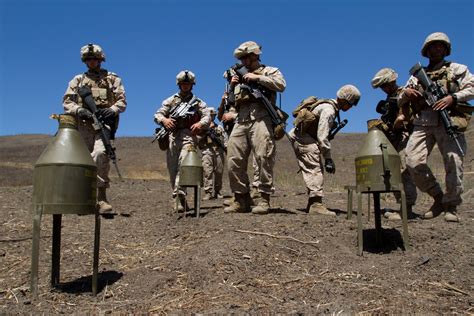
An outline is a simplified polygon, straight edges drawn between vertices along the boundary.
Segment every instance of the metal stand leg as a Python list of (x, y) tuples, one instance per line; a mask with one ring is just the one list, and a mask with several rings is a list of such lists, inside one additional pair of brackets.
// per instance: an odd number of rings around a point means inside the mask
[(381, 239), (382, 229), (381, 220), (380, 199), (380, 194), (379, 192), (375, 192), (373, 193), (374, 203), (374, 215), (375, 219), (376, 235), (376, 243), (378, 247), (379, 245), (380, 247), (382, 238)]
[(200, 209), (201, 191), (201, 186), (199, 185), (197, 186), (195, 186), (195, 194), (194, 198), (195, 198), (194, 204), (196, 217), (199, 218), (200, 214)]
[(405, 250), (408, 250), (409, 246), (408, 229), (407, 217), (406, 196), (403, 186), (403, 184), (400, 184), (401, 202), (402, 219), (403, 233), (403, 241)]
[(52, 246), (52, 256), (51, 279), (51, 286), (53, 287), (59, 284), (60, 278), (60, 259), (61, 237), (61, 230), (62, 214), (53, 214), (53, 223)]
[(368, 203), (367, 208), (367, 221), (370, 222), (370, 217), (371, 219), (370, 212), (370, 194), (368, 194), (367, 197), (368, 198), (367, 205)]
[(348, 194), (347, 211), (347, 218), (349, 221), (352, 217), (352, 206), (353, 200), (352, 202), (353, 196), (353, 188), (348, 188)]
[(363, 249), (363, 236), (362, 217), (362, 195), (358, 188), (356, 192), (358, 206), (357, 213), (358, 236), (358, 255), (362, 257)]
[(179, 199), (177, 195), (175, 198), (175, 204), (174, 213), (178, 214), (178, 207)]
[(31, 279), (30, 290), (33, 295), (33, 297), (37, 298), (38, 280), (38, 275), (39, 253), (40, 235), (41, 223), (41, 219), (43, 210), (43, 206), (36, 206), (34, 209), (33, 227), (32, 246), (31, 272)]
[(98, 289), (98, 271), (99, 257), (100, 235), (100, 216), (98, 212), (99, 211), (96, 211), (95, 218), (95, 227), (94, 246), (93, 265), (92, 286), (92, 291), (93, 295), (97, 295)]

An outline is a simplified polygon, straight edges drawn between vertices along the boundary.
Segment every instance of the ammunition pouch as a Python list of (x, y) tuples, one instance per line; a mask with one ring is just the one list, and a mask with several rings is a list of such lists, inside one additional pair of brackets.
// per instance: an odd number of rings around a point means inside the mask
[(273, 132), (275, 140), (279, 140), (283, 138), (285, 135), (285, 124), (279, 124), (274, 127)]
[(246, 103), (250, 102), (255, 101), (255, 99), (248, 89), (242, 89), (241, 85), (239, 84), (237, 85), (236, 85), (234, 89), (234, 93), (235, 103), (238, 104)]
[(317, 116), (308, 109), (306, 108), (302, 108), (297, 112), (296, 117), (293, 123), (295, 127), (297, 127), (301, 133), (305, 133), (309, 134), (312, 138), (317, 139), (317, 130), (318, 120)]
[(194, 124), (200, 121), (200, 116), (198, 112), (195, 112), (193, 115), (189, 115), (184, 117), (181, 117), (177, 118), (176, 123), (176, 128), (179, 129), (188, 129)]
[(286, 130), (285, 131), (286, 126), (286, 122), (289, 116), (288, 114), (279, 108), (276, 108), (276, 111), (282, 122), (281, 124), (274, 126), (273, 132), (274, 130), (274, 136), (275, 140), (279, 140), (283, 138), (285, 136)]
[(158, 139), (158, 144), (160, 149), (164, 151), (168, 150), (169, 148), (169, 135), (166, 135), (166, 136), (160, 139)]
[(469, 125), (472, 114), (472, 107), (467, 104), (468, 103), (463, 104), (461, 103), (452, 110), (448, 111), (451, 118), (453, 125), (456, 126), (457, 130), (460, 132), (465, 132), (467, 129)]

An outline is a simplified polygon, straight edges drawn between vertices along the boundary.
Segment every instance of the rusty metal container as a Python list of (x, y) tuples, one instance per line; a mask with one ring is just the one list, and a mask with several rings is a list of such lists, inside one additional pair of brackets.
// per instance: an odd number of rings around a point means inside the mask
[(33, 194), (33, 207), (42, 206), (43, 214), (95, 214), (96, 204), (97, 168), (83, 139), (77, 129), (77, 125), (75, 117), (68, 115), (59, 115), (59, 129), (55, 137), (39, 157), (34, 167)]
[(370, 128), (363, 145), (355, 158), (356, 178), (356, 183), (360, 188), (361, 191), (376, 191), (383, 192), (400, 190), (401, 176), (400, 167), (401, 169), (400, 158), (397, 151), (391, 144), (382, 131), (375, 127)]

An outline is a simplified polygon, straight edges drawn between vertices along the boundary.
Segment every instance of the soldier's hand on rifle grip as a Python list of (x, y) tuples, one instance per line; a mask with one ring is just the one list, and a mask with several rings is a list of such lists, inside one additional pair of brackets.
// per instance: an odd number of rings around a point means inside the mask
[(333, 160), (331, 158), (327, 158), (326, 160), (325, 158), (325, 168), (326, 172), (331, 173), (329, 174), (334, 174), (336, 170), (335, 164)]
[(394, 129), (397, 130), (403, 129), (405, 125), (405, 116), (403, 114), (399, 114), (401, 115), (398, 115), (394, 122)]
[(200, 122), (196, 122), (198, 123), (193, 124), (190, 128), (192, 132), (193, 135), (198, 135), (199, 133), (202, 129), (202, 124)]
[(453, 97), (450, 95), (447, 96), (439, 100), (433, 105), (433, 109), (439, 111), (437, 110), (442, 110), (447, 108), (453, 105), (454, 101)]
[(253, 73), (248, 73), (243, 76), (243, 79), (248, 82), (251, 81), (258, 81), (258, 80), (260, 77), (261, 76)]
[(174, 119), (170, 118), (164, 118), (162, 121), (163, 124), (166, 129), (170, 130), (174, 130), (176, 126), (175, 121)]
[(225, 122), (230, 122), (234, 121), (234, 116), (230, 113), (224, 113), (222, 117), (222, 121)]
[(238, 75), (234, 75), (233, 77), (232, 75), (231, 84), (235, 84), (234, 85), (239, 83), (239, 77)]
[(96, 111), (96, 115), (102, 119), (102, 120), (107, 121), (116, 116), (116, 113), (110, 108), (101, 108)]
[(408, 100), (413, 102), (418, 100), (418, 99), (423, 97), (422, 93), (415, 89), (411, 88), (406, 88), (404, 92), (404, 98), (405, 96)]

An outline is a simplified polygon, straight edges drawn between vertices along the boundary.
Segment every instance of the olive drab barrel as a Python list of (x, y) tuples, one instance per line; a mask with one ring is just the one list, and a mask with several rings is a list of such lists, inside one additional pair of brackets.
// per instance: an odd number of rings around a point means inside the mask
[(70, 214), (95, 215), (94, 246), (92, 285), (92, 293), (96, 296), (98, 289), (98, 274), (100, 231), (100, 220), (99, 213), (96, 207), (97, 169), (84, 140), (77, 129), (76, 117), (69, 115), (53, 115), (52, 118), (59, 118), (59, 130), (52, 141), (41, 154), (34, 167), (33, 192), (33, 227), (31, 269), (31, 291), (35, 297), (37, 296), (40, 246), (41, 219), (44, 214), (52, 214), (53, 218), (52, 248), (51, 253), (51, 286), (57, 286), (60, 281), (60, 259), (62, 214)]
[(391, 144), (382, 131), (375, 127), (371, 127), (362, 146), (355, 159), (356, 177), (356, 184), (363, 191), (376, 191), (383, 192), (399, 190), (401, 179), (401, 171), (400, 173), (401, 162), (400, 157), (395, 149)]
[(181, 163), (179, 173), (179, 186), (202, 186), (203, 180), (203, 171), (202, 160), (196, 150), (195, 146), (188, 146), (188, 152)]
[(34, 167), (33, 194), (33, 207), (41, 205), (45, 214), (94, 214), (96, 207), (96, 194), (97, 168), (83, 139), (77, 129), (77, 125), (75, 117), (68, 115), (59, 115), (59, 129), (53, 140), (41, 154)]

